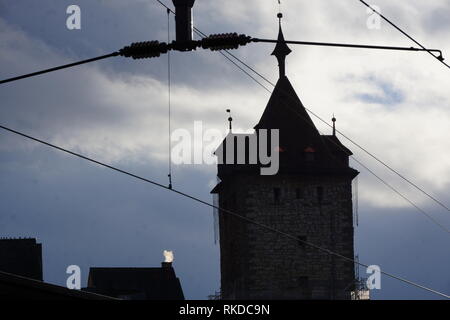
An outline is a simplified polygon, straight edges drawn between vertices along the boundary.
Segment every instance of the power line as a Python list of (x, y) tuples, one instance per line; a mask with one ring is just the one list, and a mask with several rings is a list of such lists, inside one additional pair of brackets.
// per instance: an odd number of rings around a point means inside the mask
[(337, 132), (342, 136), (367, 154), (392, 172), (402, 179), (429, 198), (443, 208), (448, 211), (450, 211), (450, 208), (447, 206), (445, 204), (429, 193), (415, 183), (410, 180), (393, 168), (369, 151), (350, 138), (340, 131), (336, 129), (336, 133)]
[(410, 204), (420, 212), (426, 216), (431, 221), (438, 226), (443, 230), (448, 233), (450, 233), (450, 230), (434, 218), (424, 210), (417, 205), (407, 197), (401, 193), (391, 185), (374, 172), (365, 165), (360, 161), (358, 160), (353, 156), (352, 155), (352, 159), (368, 171), (386, 186)]
[(449, 65), (443, 61), (445, 60), (440, 56), (436, 56), (432, 53), (433, 52), (422, 45), (422, 44), (417, 41), (411, 36), (404, 31), (390, 20), (374, 8), (368, 4), (363, 0), (358, 0), (367, 7), (371, 9), (374, 13), (378, 14), (381, 18), (387, 22), (396, 29), (411, 40), (418, 45), (424, 50), (426, 51), (432, 56), (439, 61), (448, 68), (450, 69), (450, 65)]
[(2, 84), (27, 78), (43, 74), (48, 73), (59, 70), (72, 67), (79, 65), (88, 63), (108, 58), (113, 57), (120, 55), (120, 52), (117, 51), (112, 53), (89, 59), (80, 61), (77, 62), (64, 65), (55, 67), (48, 69), (19, 76), (3, 80), (0, 80), (0, 84)]
[[(284, 42), (287, 44), (303, 45), (320, 46), (335, 47), (354, 48), (369, 49), (386, 50), (409, 51), (420, 51), (437, 52), (442, 59), (442, 51), (438, 49), (427, 49), (411, 47), (388, 46), (372, 45), (353, 44), (343, 43), (316, 42), (306, 41), (299, 41), (285, 40)], [(271, 43), (277, 43), (279, 40), (252, 38), (252, 42)]]
[[(259, 81), (244, 69), (240, 66), (234, 61), (229, 57), (222, 52), (220, 50), (219, 52), (222, 56), (228, 60), (243, 72), (259, 85), (265, 90), (269, 93), (272, 91), (265, 86)], [(228, 52), (229, 55), (234, 57), (234, 55)]]
[[(110, 57), (121, 56), (128, 58), (139, 59), (143, 59), (159, 57), (161, 54), (166, 53), (171, 50), (177, 50), (176, 43), (169, 44), (157, 41), (146, 41), (142, 42), (137, 42), (132, 44), (112, 53), (105, 55), (60, 66), (27, 74), (3, 80), (0, 80), (0, 84), (2, 84), (14, 81), (39, 75), (59, 70), (108, 58)], [(198, 46), (213, 49), (216, 44), (214, 39), (207, 38), (193, 43), (194, 48)], [(238, 36), (238, 35), (233, 34), (225, 39), (227, 41), (238, 41), (241, 45), (247, 44), (250, 38), (243, 35)]]
[[(168, 159), (169, 160), (168, 167), (169, 171), (168, 175), (169, 183), (169, 187), (171, 190), (172, 186), (172, 160), (171, 153), (172, 149), (171, 144), (171, 57), (170, 52), (169, 50), (167, 57), (167, 62), (168, 84), (168, 146), (169, 150)], [(167, 33), (168, 43), (170, 43), (170, 13), (171, 13), (169, 9), (167, 9)]]
[[(166, 186), (153, 180), (143, 177), (107, 164), (61, 147), (10, 128), (0, 125), (0, 128), (4, 130), (15, 134), (50, 147), (104, 167), (142, 181), (167, 190), (204, 205), (214, 208), (220, 213), (226, 213), (236, 217), (244, 221), (255, 225), (274, 233), (280, 234), (297, 242), (300, 242), (318, 250), (364, 267), (368, 268), (370, 266), (325, 248), (316, 245), (287, 233), (266, 225), (243, 216), (235, 212), (216, 206), (189, 194)], [(384, 275), (413, 286), (448, 299), (450, 299), (450, 295), (448, 295), (438, 291), (409, 280), (384, 271), (379, 271)]]
[[(235, 50), (241, 45), (245, 45), (250, 42), (258, 42), (275, 43), (279, 40), (252, 38), (244, 35), (228, 34), (213, 35), (208, 37), (194, 26), (193, 31), (204, 37), (199, 41), (192, 41), (189, 43), (161, 43), (157, 41), (149, 41), (136, 43), (110, 54), (65, 65), (52, 68), (24, 75), (3, 80), (0, 80), (0, 84), (14, 81), (51, 72), (107, 58), (120, 55), (137, 59), (157, 57), (162, 53), (166, 53), (171, 50), (191, 51), (200, 46), (206, 49), (208, 48), (214, 51), (234, 48)], [(422, 47), (420, 48), (367, 45), (336, 43), (298, 41), (285, 41), (285, 43), (307, 45), (325, 46), (355, 48), (395, 50), (414, 51), (426, 51), (434, 57), (446, 65), (443, 61), (442, 52), (436, 49), (428, 49), (424, 47), (393, 24), (399, 30)], [(229, 60), (235, 65), (263, 87), (267, 90), (264, 86), (233, 61)], [(156, 1), (166, 8), (168, 15), (175, 12), (159, 0)], [(374, 9), (373, 10), (379, 14), (390, 23), (392, 23)], [(235, 58), (234, 55), (226, 51), (226, 53)], [(434, 56), (433, 52), (437, 52), (438, 56)], [(229, 59), (225, 54), (221, 52), (223, 56)]]
[[(396, 175), (422, 193), (442, 207), (448, 211), (450, 211), (450, 208), (442, 202), (419, 186), (393, 168), (369, 151), (364, 147), (346, 135), (342, 131), (335, 129), (338, 134), (339, 134), (354, 145), (360, 149), (372, 158), (381, 164)], [(332, 126), (328, 122), (318, 115), (311, 110), (305, 107), (306, 110), (316, 118), (320, 120), (323, 123), (332, 128)]]

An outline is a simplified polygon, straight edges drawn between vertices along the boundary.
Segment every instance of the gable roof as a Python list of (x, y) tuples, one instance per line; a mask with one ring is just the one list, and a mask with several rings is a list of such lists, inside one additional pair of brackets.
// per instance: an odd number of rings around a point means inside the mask
[(139, 300), (184, 300), (184, 297), (180, 282), (176, 276), (174, 270), (171, 266), (167, 266), (159, 268), (90, 268), (87, 290), (117, 297), (129, 297)]

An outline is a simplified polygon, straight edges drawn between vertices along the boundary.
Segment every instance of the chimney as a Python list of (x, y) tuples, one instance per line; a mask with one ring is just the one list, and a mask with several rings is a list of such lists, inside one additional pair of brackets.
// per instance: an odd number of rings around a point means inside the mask
[(176, 24), (176, 41), (180, 43), (186, 43), (192, 41), (193, 22), (192, 21), (192, 8), (194, 4), (195, 0), (172, 0), (175, 7), (175, 11), (176, 17), (175, 16)]
[(172, 268), (172, 264), (174, 257), (174, 255), (172, 251), (165, 250), (164, 249), (163, 254), (165, 258), (165, 260), (166, 261), (162, 262), (162, 268)]

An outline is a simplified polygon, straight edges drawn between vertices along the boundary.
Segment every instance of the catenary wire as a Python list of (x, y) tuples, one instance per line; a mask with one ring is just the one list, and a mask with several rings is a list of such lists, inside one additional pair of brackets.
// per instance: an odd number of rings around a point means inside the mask
[(450, 65), (444, 62), (443, 58), (441, 57), (436, 56), (428, 49), (403, 30), (377, 10), (363, 0), (359, 0), (360, 2), (377, 14), (384, 20), (408, 38), (418, 45), (424, 50), (426, 51), (445, 66), (450, 69)]
[[(171, 100), (171, 54), (168, 50), (167, 56), (167, 60), (168, 94), (168, 163), (168, 167), (169, 173), (168, 171), (169, 188), (172, 189), (172, 159), (171, 154), (172, 150), (171, 137)], [(167, 33), (168, 43), (170, 43), (170, 13), (171, 13), (169, 9), (167, 9)]]
[(93, 58), (80, 61), (68, 64), (55, 67), (35, 72), (3, 80), (0, 80), (0, 84), (2, 84), (19, 80), (51, 72), (84, 64), (104, 59), (117, 56), (120, 54), (118, 51), (112, 53)]

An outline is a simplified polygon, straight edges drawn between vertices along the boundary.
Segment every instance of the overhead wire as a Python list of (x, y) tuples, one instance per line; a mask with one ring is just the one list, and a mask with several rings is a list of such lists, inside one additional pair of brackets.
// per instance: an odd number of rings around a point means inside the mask
[(48, 73), (67, 68), (69, 68), (80, 65), (92, 62), (101, 60), (112, 57), (119, 56), (120, 52), (117, 51), (112, 53), (92, 58), (76, 62), (55, 67), (35, 72), (2, 80), (0, 80), (0, 84), (2, 84), (19, 80), (36, 76)]
[(450, 69), (450, 65), (449, 65), (443, 61), (445, 60), (442, 58), (442, 54), (441, 56), (437, 56), (433, 54), (431, 50), (428, 49), (403, 30), (394, 23), (380, 12), (363, 0), (359, 0), (360, 2), (377, 14), (384, 20), (412, 41), (418, 45), (424, 50), (426, 51), (445, 66)]
[[(167, 62), (168, 84), (168, 149), (169, 147), (168, 154), (168, 168), (169, 172), (168, 174), (169, 184), (169, 188), (172, 189), (172, 159), (171, 155), (172, 151), (171, 136), (172, 132), (171, 131), (171, 54), (168, 50), (167, 57)], [(169, 9), (167, 9), (167, 33), (168, 43), (170, 43), (170, 15), (171, 13)]]

